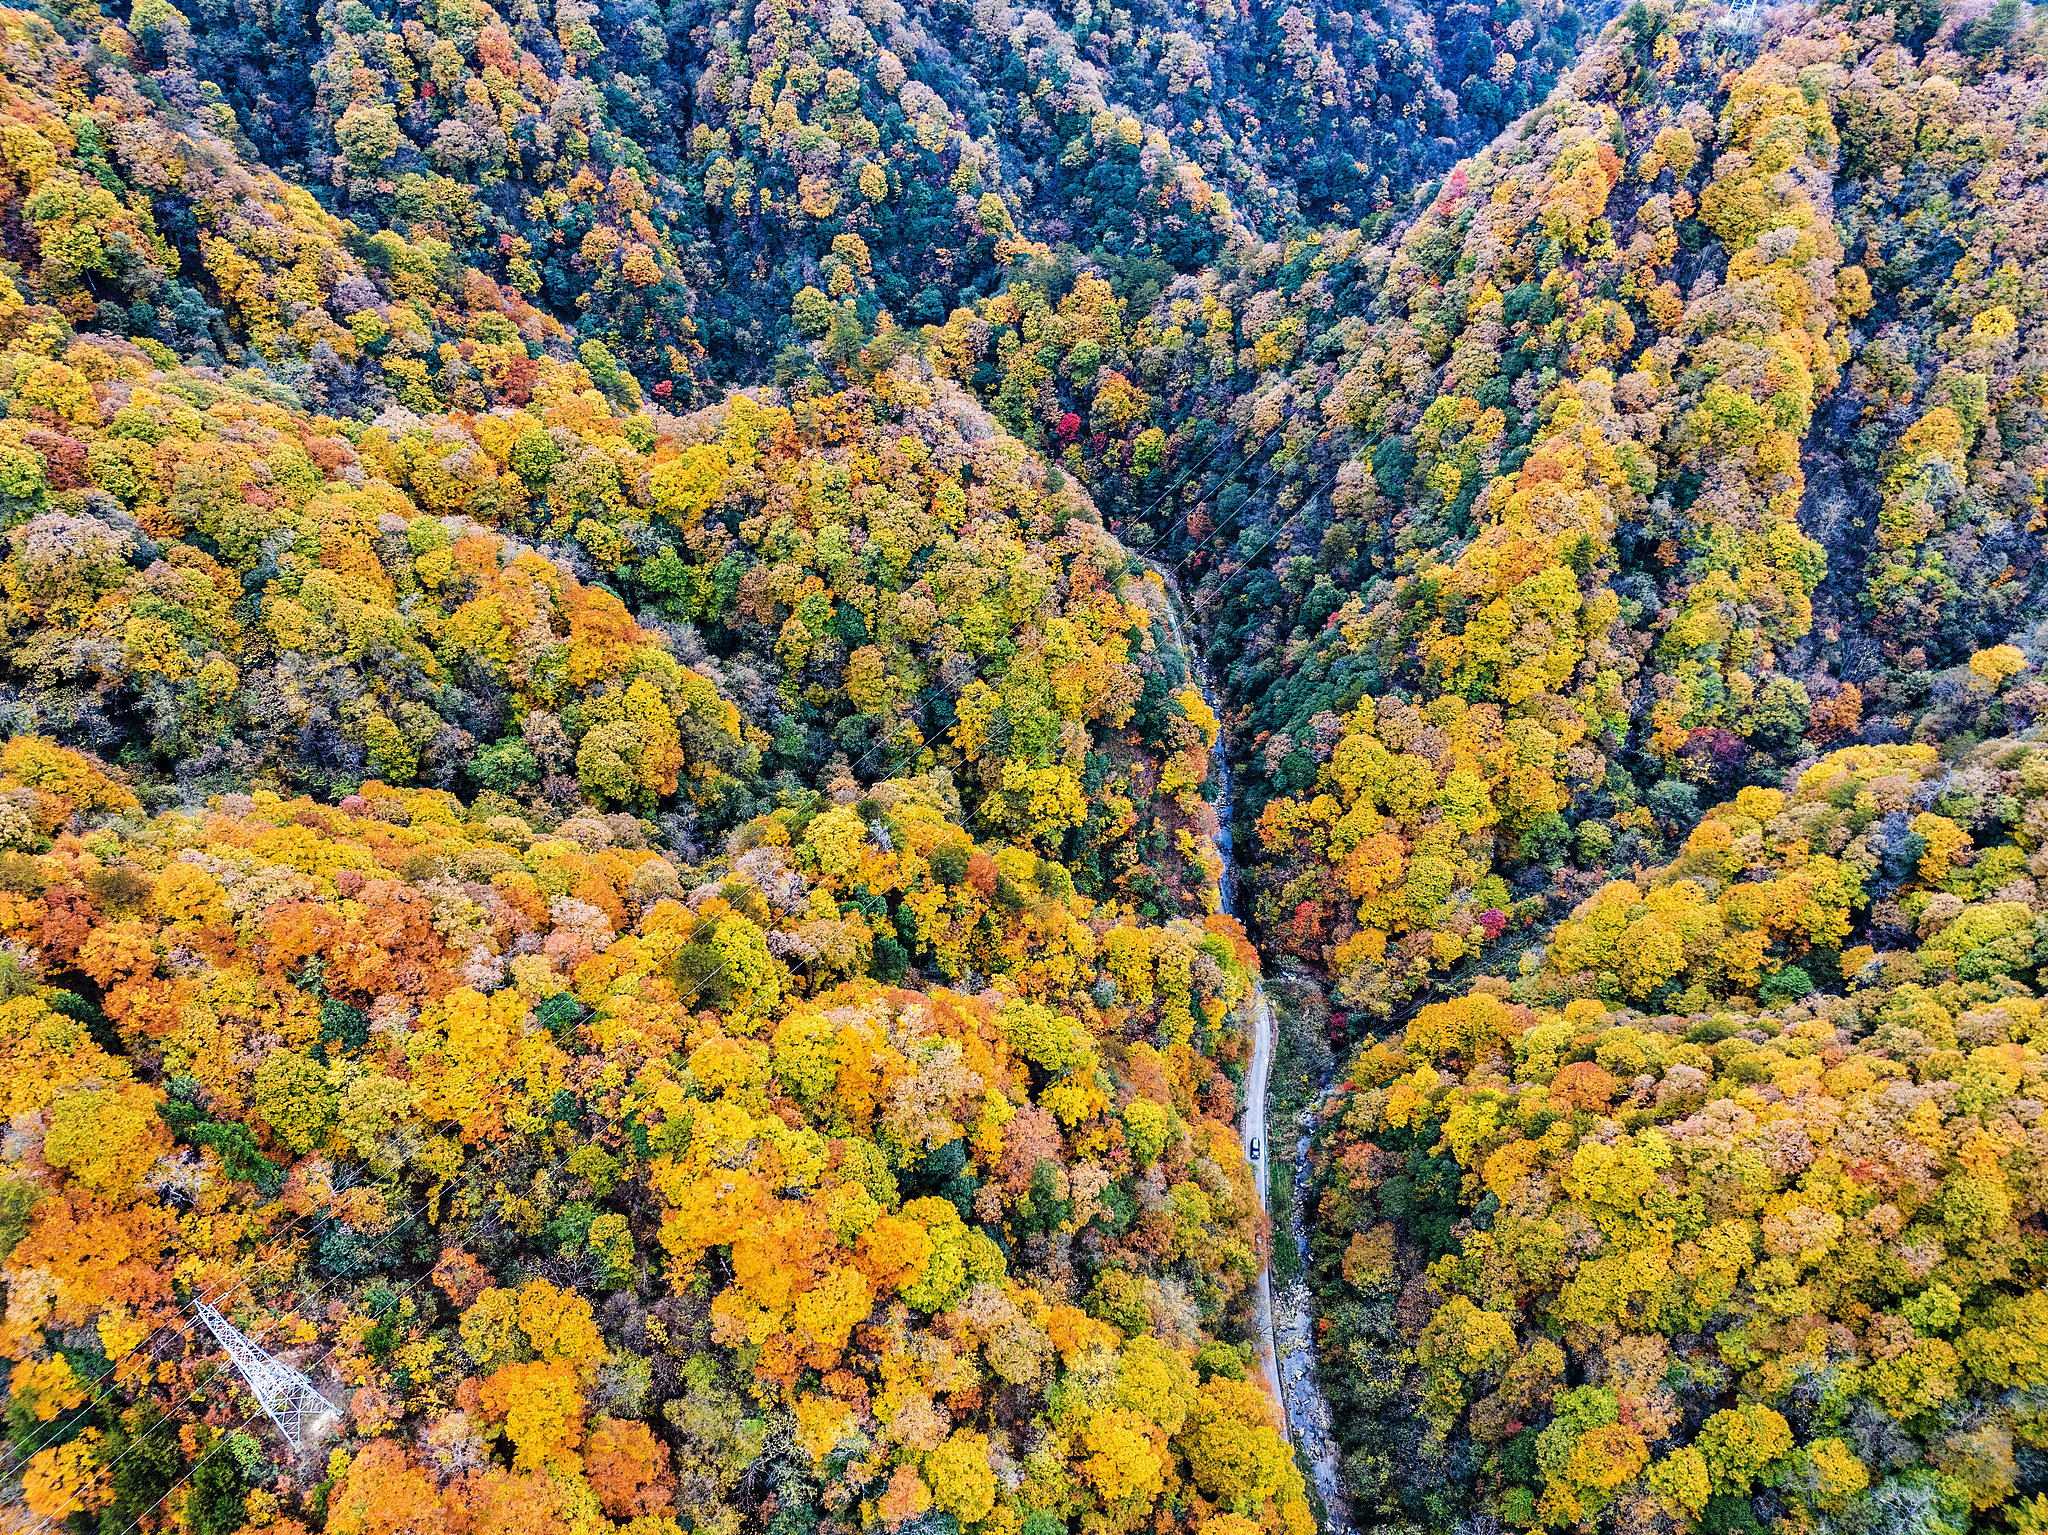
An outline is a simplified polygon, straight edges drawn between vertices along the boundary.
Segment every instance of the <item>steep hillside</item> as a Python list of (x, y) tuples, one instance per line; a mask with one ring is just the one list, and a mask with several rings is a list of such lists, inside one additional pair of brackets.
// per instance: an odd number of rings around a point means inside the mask
[[(813, 1529), (822, 1521), (1047, 1530), (1070, 1518), (1305, 1535), (1313, 1516), (1247, 1362), (1264, 1223), (1232, 1125), (1248, 1041), (1233, 1022), (1257, 958), (1217, 903), (1210, 716), (1170, 640), (1163, 592), (1101, 528), (1092, 504), (914, 356), (872, 354), (850, 385), (666, 415), (614, 361), (426, 237), (361, 236), (189, 118), (145, 108), (109, 37), (74, 56), (49, 23), (12, 12), (11, 163), (22, 166), (24, 265), (0, 301), (8, 741), (0, 771), (0, 1038), (11, 1128), (1, 1175), (13, 1526), (397, 1529)], [(200, 1299), (306, 1370), (343, 1410), (294, 1465), (196, 1320)], [(171, 159), (165, 196), (133, 194), (107, 143)], [(87, 75), (104, 85), (91, 110), (55, 111)], [(198, 231), (198, 272), (177, 254), (179, 218)]]
[[(1141, 310), (1173, 275), (1199, 270), (1245, 230), (1272, 236), (1303, 218), (1371, 218), (1385, 228), (1404, 182), (1444, 168), (1546, 92), (1586, 22), (1565, 4), (1507, 5), (1479, 21), (1464, 6), (1408, 5), (1312, 14), (1294, 6), (1131, 7), (749, 6), (350, 4), (293, 11), (204, 6), (158, 19), (143, 51), (157, 78), (213, 83), (264, 159), (290, 167), (334, 211), (366, 225), (430, 232), (497, 279), (568, 315), (651, 377), (684, 389), (764, 381), (775, 353), (834, 326), (938, 323), (997, 290), (1020, 255), (1090, 254)], [(804, 288), (851, 304), (846, 320), (797, 299)]]
[[(1563, 1530), (2034, 1531), (2048, 1527), (2039, 1090), (2047, 954), (2048, 374), (2039, 240), (2048, 36), (2021, 5), (1444, 5), (754, 5), (366, 0), (300, 7), (66, 3), (0, 13), (0, 1338), (10, 1368), (0, 1528), (89, 1532), (879, 1531), (937, 1535)], [(1242, 1140), (1265, 1136), (1275, 1217), (1300, 1205), (1344, 1499), (1313, 1495), (1259, 1367), (1270, 1222)], [(202, 1301), (310, 1375), (338, 1408), (294, 1455), (199, 1319)]]
[(1383, 1516), (1490, 1513), (1511, 1523), (1649, 1528), (2031, 1529), (2043, 1446), (2035, 1404), (2048, 1371), (2048, 1321), (2040, 1268), (2044, 903), (2048, 749), (1999, 739), (1947, 765), (1927, 746), (1847, 747), (1805, 769), (1790, 793), (1750, 787), (1704, 815), (1671, 865), (1599, 888), (1509, 980), (1484, 980), (1360, 1055), (1324, 1113), (1315, 1156), (1317, 1280), (1327, 1300), (1326, 1350), (1355, 1484)]
[[(1332, 240), (1299, 247), (1279, 270), (1301, 284), (1269, 333), (1277, 365), (1239, 406), (1238, 442), (1274, 431), (1265, 496), (1221, 488), (1187, 519), (1189, 553), (1241, 713), (1228, 720), (1262, 830), (1258, 934), (1323, 969), (1347, 1006), (1382, 1016), (1440, 975), (1557, 916), (1580, 894), (1567, 863), (1593, 874), (1654, 859), (1716, 793), (1777, 780), (1814, 749), (1846, 739), (1947, 741), (2030, 725), (2039, 709), (2030, 610), (2042, 592), (2029, 308), (2017, 285), (2035, 128), (2017, 123), (2024, 82), (1933, 46), (1913, 65), (1970, 146), (1916, 157), (1917, 194), (1871, 161), (1859, 96), (1912, 62), (1886, 16), (1851, 25), (1832, 13), (1760, 39), (1642, 11), (1616, 26), (1547, 108), (1455, 174), (1395, 251)], [(1912, 265), (1937, 176), (1956, 254), (1938, 285)], [(1948, 90), (1944, 67), (1982, 79), (1976, 97)], [(2012, 114), (2011, 132), (1979, 124), (1994, 109)]]

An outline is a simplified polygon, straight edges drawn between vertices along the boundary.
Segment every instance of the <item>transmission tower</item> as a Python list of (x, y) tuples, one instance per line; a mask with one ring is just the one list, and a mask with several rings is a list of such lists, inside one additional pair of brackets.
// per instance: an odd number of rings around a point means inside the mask
[(195, 1306), (198, 1315), (229, 1356), (277, 1428), (296, 1452), (307, 1420), (324, 1412), (338, 1415), (339, 1410), (318, 1393), (306, 1376), (249, 1341), (213, 1307), (201, 1301)]

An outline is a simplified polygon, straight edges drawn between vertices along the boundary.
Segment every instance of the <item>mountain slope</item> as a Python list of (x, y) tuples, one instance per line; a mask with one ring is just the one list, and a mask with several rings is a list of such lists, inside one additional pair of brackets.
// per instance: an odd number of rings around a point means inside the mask
[[(0, 1522), (100, 1530), (916, 1530), (919, 1535), (1306, 1534), (1320, 1514), (1248, 1366), (1269, 1226), (1236, 1130), (1254, 979), (1271, 973), (1288, 1104), (1339, 1069), (1302, 1168), (1323, 1361), (1355, 1522), (1383, 1529), (2034, 1530), (2043, 1516), (2037, 1170), (2043, 677), (2040, 33), (2022, 8), (1449, 6), (1013, 6), (376, 3), (270, 8), (0, 11), (0, 1038), (10, 1129), (0, 1148), (0, 1349), (12, 1363)], [(344, 1411), (289, 1470), (190, 1319), (202, 1295), (315, 1375)]]

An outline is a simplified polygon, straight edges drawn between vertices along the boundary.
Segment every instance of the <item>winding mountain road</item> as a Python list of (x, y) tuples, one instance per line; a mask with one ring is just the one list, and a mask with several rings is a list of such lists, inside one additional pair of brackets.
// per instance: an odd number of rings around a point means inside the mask
[[(1284, 1287), (1276, 1310), (1270, 1259), (1259, 1274), (1258, 1307), (1262, 1374), (1280, 1409), (1282, 1429), (1308, 1465), (1324, 1509), (1326, 1535), (1350, 1535), (1330, 1410), (1315, 1373), (1310, 1299), (1304, 1283)], [(1262, 1208), (1269, 1213), (1269, 1162), (1274, 1153), (1266, 1113), (1269, 1078), (1276, 1050), (1276, 1025), (1271, 1005), (1256, 977), (1248, 1004), (1253, 1022), (1253, 1052), (1243, 1080), (1242, 1140)], [(1213, 747), (1213, 770), (1217, 783), (1218, 830), (1214, 841), (1222, 860), (1218, 901), (1224, 914), (1237, 915), (1231, 789), (1224, 739), (1220, 733)], [(1190, 659), (1197, 688), (1219, 720), (1224, 718), (1204, 658), (1188, 641), (1181, 597), (1170, 571), (1147, 559), (1163, 585), (1169, 624), (1176, 643)], [(1288, 1229), (1273, 1231), (1272, 1241), (1293, 1241), (1305, 1257), (1306, 1233), (1298, 1202), (1291, 1208)], [(1305, 1164), (1307, 1138), (1304, 1134), (1293, 1149), (1298, 1173)]]
[[(1312, 1307), (1305, 1283), (1283, 1286), (1276, 1306), (1269, 1262), (1259, 1276), (1262, 1367), (1280, 1407), (1286, 1434), (1306, 1463), (1327, 1516), (1323, 1527), (1327, 1535), (1341, 1535), (1349, 1529), (1331, 1412), (1315, 1374)], [(1243, 1135), (1248, 1157), (1254, 1139), (1260, 1144), (1261, 1158), (1252, 1164), (1262, 1208), (1267, 1208), (1273, 1143), (1266, 1124), (1267, 1089), (1275, 1046), (1275, 1025), (1271, 1006), (1261, 987), (1255, 989), (1251, 1005), (1255, 1026), (1253, 1055), (1245, 1073)], [(1290, 1210), (1287, 1228), (1273, 1230), (1272, 1242), (1291, 1241), (1306, 1259), (1306, 1230), (1298, 1203)], [(1305, 1167), (1308, 1138), (1304, 1133), (1292, 1147), (1298, 1176)]]
[[(1245, 1073), (1242, 1137), (1262, 1209), (1269, 1208), (1269, 1180), (1262, 1158), (1268, 1142), (1265, 1121), (1266, 1092), (1275, 1045), (1272, 1011), (1261, 989), (1255, 991), (1251, 1006), (1255, 1023), (1253, 1055)], [(1283, 1407), (1283, 1424), (1289, 1418), (1278, 1365), (1271, 1282), (1270, 1260), (1260, 1271), (1259, 1282), (1262, 1364), (1269, 1390)], [(1260, 1147), (1260, 1157), (1252, 1155), (1255, 1142)], [(1291, 1422), (1287, 1426), (1290, 1439), (1294, 1438)], [(1282, 1240), (1280, 1232), (1275, 1231), (1273, 1241)]]

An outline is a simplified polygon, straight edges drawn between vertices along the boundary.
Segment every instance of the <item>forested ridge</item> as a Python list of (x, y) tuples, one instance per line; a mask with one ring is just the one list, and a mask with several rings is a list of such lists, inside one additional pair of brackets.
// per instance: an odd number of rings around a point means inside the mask
[[(913, 4), (372, 0), (313, 5), (58, 1), (0, 13), (0, 1353), (8, 1364), (0, 1529), (95, 1532), (1083, 1535), (1535, 1530), (2001, 1532), (2048, 1530), (2048, 1309), (2043, 1302), (2048, 966), (2048, 338), (2041, 253), (2048, 41), (2025, 5), (1401, 4)], [(1298, 1199), (1343, 1499), (1324, 1503), (1268, 1389), (1259, 1282)], [(200, 1321), (202, 1302), (332, 1399), (292, 1442)], [(1267, 1163), (1240, 1149), (1261, 994), (1279, 1008)]]

